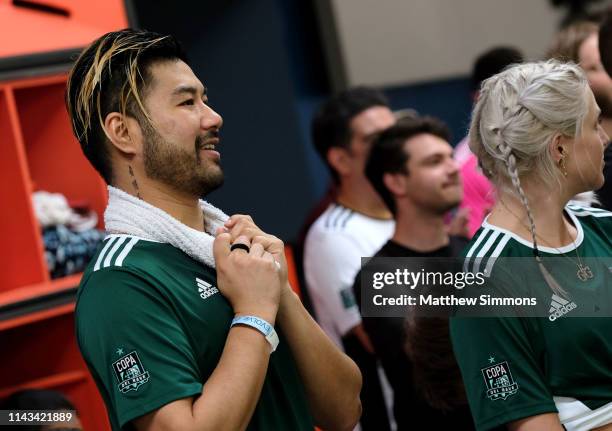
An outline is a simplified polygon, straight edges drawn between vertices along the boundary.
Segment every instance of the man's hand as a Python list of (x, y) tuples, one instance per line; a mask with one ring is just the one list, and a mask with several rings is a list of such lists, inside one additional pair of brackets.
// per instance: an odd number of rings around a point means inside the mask
[(282, 240), (273, 235), (268, 234), (264, 232), (257, 226), (249, 215), (236, 214), (231, 216), (224, 225), (231, 237), (231, 241), (235, 241), (239, 237), (245, 237), (253, 244), (261, 244), (264, 250), (272, 255), (276, 261), (280, 265), (279, 274), (281, 285), (284, 295), (284, 288), (288, 286), (288, 273), (287, 264), (284, 252), (284, 244)]
[(291, 350), (304, 385), (309, 404), (317, 425), (326, 430), (344, 430), (353, 429), (359, 418), (361, 410), (359, 396), (361, 385), (361, 375), (356, 365), (334, 345), (313, 320), (291, 289), (287, 280), (287, 268), (283, 242), (274, 236), (267, 234), (257, 227), (250, 216), (244, 215), (233, 215), (224, 225), (231, 239), (246, 237), (254, 244), (260, 244), (264, 250), (272, 254), (280, 266), (279, 275), (281, 286), (281, 297), (278, 312), (278, 323), (281, 327)]
[[(281, 286), (278, 269), (273, 255), (265, 250), (263, 245), (259, 242), (251, 242), (246, 236), (241, 235), (232, 240), (231, 235), (220, 228), (217, 233), (213, 248), (217, 271), (218, 288), (231, 304), (235, 313), (242, 315), (254, 315), (274, 324), (280, 301)], [(231, 244), (240, 243), (250, 246), (250, 252), (240, 249), (230, 250)]]

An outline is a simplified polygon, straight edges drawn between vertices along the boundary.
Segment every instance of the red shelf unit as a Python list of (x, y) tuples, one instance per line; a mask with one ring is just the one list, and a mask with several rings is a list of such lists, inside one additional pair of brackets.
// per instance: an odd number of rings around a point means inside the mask
[[(44, 256), (44, 246), (39, 225), (35, 216), (32, 203), (32, 192), (40, 190), (62, 193), (70, 200), (88, 203), (98, 214), (101, 228), (103, 212), (107, 199), (106, 189), (103, 181), (83, 156), (79, 144), (72, 135), (70, 122), (64, 106), (66, 74), (22, 79), (0, 83), (0, 196), (5, 206), (0, 213), (0, 237), (2, 241), (3, 271), (0, 271), (0, 344), (3, 353), (0, 358), (0, 399), (19, 389), (28, 388), (57, 389), (64, 393), (75, 405), (86, 429), (110, 430), (103, 402), (78, 350), (74, 332), (74, 291), (80, 280), (82, 274), (51, 280)], [(63, 293), (62, 300), (53, 302), (50, 298), (56, 298)]]
[(66, 72), (78, 51), (103, 33), (129, 26), (128, 16), (132, 8), (129, 0), (107, 0), (103, 2), (86, 2), (79, 0), (58, 0), (32, 1), (0, 0), (0, 104), (0, 199), (3, 203), (0, 219), (1, 256), (3, 265), (0, 279), (0, 399), (21, 388), (47, 388), (61, 390), (75, 404), (86, 430), (109, 430), (104, 404), (78, 350), (74, 328), (75, 289), (79, 284), (81, 273), (51, 281), (45, 258), (43, 239), (32, 205), (32, 192), (42, 190), (61, 193), (71, 201), (86, 203), (97, 212), (102, 227), (102, 217), (107, 198), (105, 185), (84, 157), (78, 143), (72, 135), (70, 122), (64, 106)]

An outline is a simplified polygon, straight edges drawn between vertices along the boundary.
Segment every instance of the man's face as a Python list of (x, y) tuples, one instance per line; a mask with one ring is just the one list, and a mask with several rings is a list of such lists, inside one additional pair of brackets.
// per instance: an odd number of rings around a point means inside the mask
[(395, 124), (396, 120), (392, 112), (389, 108), (382, 106), (374, 106), (363, 111), (353, 118), (350, 123), (351, 139), (348, 151), (351, 160), (352, 174), (356, 176), (360, 176), (365, 178), (364, 170), (371, 147), (378, 134)]
[(204, 87), (187, 64), (181, 61), (165, 61), (151, 65), (152, 81), (145, 96), (144, 103), (153, 122), (153, 128), (146, 120), (140, 121), (143, 134), (143, 155), (145, 172), (148, 177), (174, 188), (179, 192), (201, 197), (219, 187), (223, 181), (223, 173), (220, 166), (220, 155), (215, 148), (219, 141), (218, 133), (223, 119), (207, 105), (208, 101)]
[(585, 40), (580, 47), (578, 53), (580, 64), (587, 76), (591, 88), (594, 94), (596, 100), (602, 111), (603, 117), (612, 117), (612, 80), (603, 67), (601, 62), (598, 44), (598, 34), (594, 33)]
[(404, 145), (404, 150), (409, 157), (406, 167), (408, 172), (405, 183), (404, 196), (410, 200), (416, 206), (438, 214), (443, 214), (455, 207), (460, 203), (463, 195), (458, 166), (453, 158), (453, 151), (448, 142), (432, 134), (422, 133), (407, 140)]

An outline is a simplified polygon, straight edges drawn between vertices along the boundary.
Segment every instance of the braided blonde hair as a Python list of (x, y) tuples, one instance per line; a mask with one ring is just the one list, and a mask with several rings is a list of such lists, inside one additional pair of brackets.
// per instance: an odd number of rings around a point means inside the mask
[(572, 137), (580, 135), (581, 127), (588, 110), (586, 95), (589, 87), (584, 73), (577, 65), (550, 60), (545, 62), (529, 63), (513, 66), (483, 82), (479, 99), (474, 109), (469, 134), (469, 147), (478, 158), (486, 175), (500, 189), (521, 194), (520, 178), (529, 174), (551, 186), (560, 179), (560, 173), (548, 149), (548, 145), (557, 134)]
[[(550, 187), (560, 186), (560, 172), (549, 150), (549, 145), (557, 134), (575, 138), (581, 134), (583, 121), (588, 112), (587, 94), (589, 87), (583, 71), (575, 64), (550, 60), (545, 62), (527, 63), (513, 66), (483, 82), (479, 99), (474, 108), (469, 134), (469, 147), (478, 158), (486, 175), (498, 189), (515, 194), (519, 198), (526, 210), (536, 258), (541, 263), (538, 253), (535, 224), (529, 202), (521, 184), (521, 179), (527, 176)], [(553, 290), (557, 290), (558, 285), (553, 279)]]

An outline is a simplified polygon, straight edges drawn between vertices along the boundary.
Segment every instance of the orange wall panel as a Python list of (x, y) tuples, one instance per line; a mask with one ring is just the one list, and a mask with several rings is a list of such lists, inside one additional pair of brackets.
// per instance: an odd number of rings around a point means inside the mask
[(43, 257), (43, 245), (33, 210), (31, 199), (31, 187), (23, 143), (17, 125), (17, 116), (11, 89), (0, 90), (0, 199), (3, 203), (0, 213), (0, 234), (2, 250), (2, 271), (0, 271), (0, 292), (25, 285), (42, 282), (48, 280), (47, 272)]
[(106, 190), (101, 178), (85, 158), (78, 142), (73, 135), (68, 115), (64, 106), (63, 96), (65, 89), (64, 82), (40, 87), (24, 88), (14, 91), (25, 144), (28, 164), (34, 189), (61, 193), (69, 199), (88, 203), (90, 207), (102, 216), (106, 203)]
[(68, 49), (85, 46), (94, 39), (107, 32), (127, 27), (128, 23), (124, 2), (120, 0), (88, 1), (78, 0), (35, 0), (30, 2), (49, 6), (58, 13), (36, 10), (16, 5), (10, 0), (0, 0), (0, 57), (8, 57)]

